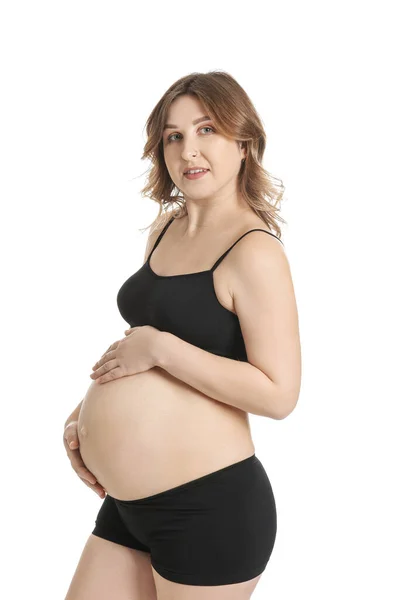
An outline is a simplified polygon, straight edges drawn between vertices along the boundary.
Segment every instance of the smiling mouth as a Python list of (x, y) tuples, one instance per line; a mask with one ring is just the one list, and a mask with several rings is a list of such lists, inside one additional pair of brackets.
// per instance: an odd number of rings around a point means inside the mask
[[(194, 173), (190, 172), (190, 170), (186, 171), (183, 172), (184, 175), (191, 174), (196, 174), (198, 173)], [(205, 172), (209, 171), (209, 169), (203, 169), (199, 172)]]
[(209, 169), (195, 173), (192, 173), (188, 172), (184, 173), (184, 177), (188, 179), (189, 180), (194, 180), (199, 179), (206, 175), (209, 171)]

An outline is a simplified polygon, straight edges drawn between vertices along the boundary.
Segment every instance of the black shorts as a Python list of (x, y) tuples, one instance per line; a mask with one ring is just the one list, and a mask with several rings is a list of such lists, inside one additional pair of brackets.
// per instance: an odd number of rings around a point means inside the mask
[(132, 500), (118, 500), (107, 494), (97, 516), (93, 534), (100, 537), (128, 547), (150, 553), (152, 566), (161, 576), (174, 582), (191, 585), (212, 586), (231, 584), (247, 581), (254, 578), (263, 572), (272, 553), (277, 531), (277, 514), (274, 496), (270, 482), (262, 463), (255, 455), (186, 483), (148, 497)]

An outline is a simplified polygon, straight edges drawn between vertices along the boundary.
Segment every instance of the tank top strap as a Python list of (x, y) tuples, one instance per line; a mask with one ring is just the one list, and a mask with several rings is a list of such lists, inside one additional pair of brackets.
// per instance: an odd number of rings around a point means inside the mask
[(174, 219), (174, 217), (172, 217), (166, 224), (163, 228), (156, 240), (156, 241), (149, 255), (148, 260), (149, 261), (154, 251), (158, 245), (162, 238), (164, 234)]
[(282, 245), (284, 245), (282, 241), (275, 235), (270, 232), (269, 232), (264, 229), (259, 228), (255, 228), (250, 230), (246, 232), (235, 241), (216, 261), (211, 269), (213, 272), (216, 268), (225, 257), (230, 251), (244, 236), (253, 231), (262, 231), (274, 237), (280, 241)]

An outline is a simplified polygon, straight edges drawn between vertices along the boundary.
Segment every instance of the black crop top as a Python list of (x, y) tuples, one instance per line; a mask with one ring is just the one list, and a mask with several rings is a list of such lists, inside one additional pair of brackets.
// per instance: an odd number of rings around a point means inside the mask
[(240, 239), (252, 231), (263, 231), (279, 239), (273, 234), (263, 229), (252, 229), (245, 233), (220, 256), (211, 269), (193, 273), (165, 276), (157, 275), (150, 266), (150, 259), (166, 230), (175, 218), (172, 218), (165, 226), (158, 237), (148, 258), (141, 268), (124, 282), (117, 294), (117, 305), (123, 319), (129, 323), (130, 327), (150, 325), (162, 331), (167, 331), (192, 344), (214, 354), (242, 361), (247, 361), (247, 356), (238, 316), (220, 304), (214, 289), (213, 272), (227, 254)]

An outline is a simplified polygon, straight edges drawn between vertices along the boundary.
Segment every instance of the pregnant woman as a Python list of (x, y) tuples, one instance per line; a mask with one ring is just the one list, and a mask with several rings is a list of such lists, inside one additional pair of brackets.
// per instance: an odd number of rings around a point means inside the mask
[(222, 72), (188, 75), (171, 86), (154, 108), (147, 123), (148, 140), (144, 156), (152, 159), (152, 169), (146, 191), (162, 205), (178, 204), (178, 209), (167, 208), (157, 220), (148, 238), (144, 265), (124, 282), (117, 293), (117, 308), (130, 327), (121, 339), (113, 343), (93, 367), (92, 384), (65, 424), (64, 443), (75, 471), (104, 499), (66, 595), (66, 600), (223, 600), (249, 600), (271, 556), (277, 532), (277, 517), (274, 493), (265, 469), (256, 455), (249, 424), (248, 413), (279, 420), (292, 413), (300, 392), (301, 364), (297, 309), (288, 261), (280, 237), (270, 231), (271, 226), (280, 234), (276, 205), (281, 195), (261, 165), (266, 139), (259, 117), (245, 92), (231, 76)]

